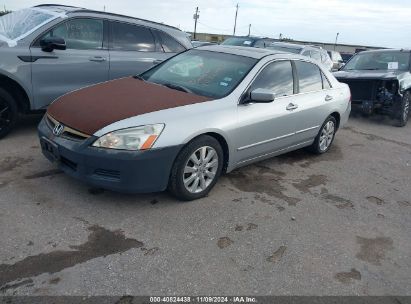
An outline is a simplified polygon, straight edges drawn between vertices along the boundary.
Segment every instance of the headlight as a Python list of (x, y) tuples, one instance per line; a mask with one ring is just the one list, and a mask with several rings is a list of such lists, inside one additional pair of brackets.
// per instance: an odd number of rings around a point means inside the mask
[(148, 125), (119, 130), (104, 135), (95, 141), (92, 146), (95, 147), (123, 150), (144, 150), (149, 149), (152, 147), (164, 128), (165, 124), (155, 124), (153, 125)]

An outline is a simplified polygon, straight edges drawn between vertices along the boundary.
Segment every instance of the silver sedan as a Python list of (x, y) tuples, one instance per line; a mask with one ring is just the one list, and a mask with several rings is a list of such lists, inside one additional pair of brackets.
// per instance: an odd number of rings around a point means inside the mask
[(270, 50), (228, 46), (206, 46), (187, 51), (172, 58), (138, 76), (107, 82), (65, 95), (52, 104), (39, 127), (39, 133), (44, 155), (70, 175), (96, 186), (123, 192), (147, 192), (162, 191), (166, 189), (182, 200), (191, 200), (205, 196), (213, 187), (221, 174), (251, 163), (305, 147), (318, 154), (326, 153), (332, 145), (337, 130), (347, 122), (351, 108), (349, 87), (335, 79), (331, 73), (307, 57)]

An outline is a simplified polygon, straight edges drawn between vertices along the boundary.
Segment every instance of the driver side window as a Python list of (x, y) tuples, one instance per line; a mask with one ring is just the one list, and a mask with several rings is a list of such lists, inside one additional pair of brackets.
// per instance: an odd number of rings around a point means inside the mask
[(271, 63), (262, 70), (254, 81), (250, 88), (250, 92), (251, 91), (258, 88), (266, 89), (271, 91), (275, 93), (276, 97), (287, 96), (294, 94), (294, 83), (293, 79), (292, 66), (290, 61), (278, 61)]
[(103, 20), (96, 19), (76, 18), (67, 21), (57, 26), (44, 35), (41, 39), (48, 37), (58, 37), (63, 38), (66, 42), (67, 49), (89, 50), (92, 49), (103, 49)]

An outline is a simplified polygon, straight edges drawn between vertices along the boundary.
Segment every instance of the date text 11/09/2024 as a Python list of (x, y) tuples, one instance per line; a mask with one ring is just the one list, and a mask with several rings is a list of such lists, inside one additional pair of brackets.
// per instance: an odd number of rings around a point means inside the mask
[(251, 297), (235, 296), (231, 297), (223, 296), (208, 296), (186, 297), (188, 296), (180, 297), (176, 296), (170, 297), (164, 296), (166, 297), (150, 297), (150, 303), (257, 303), (256, 297)]

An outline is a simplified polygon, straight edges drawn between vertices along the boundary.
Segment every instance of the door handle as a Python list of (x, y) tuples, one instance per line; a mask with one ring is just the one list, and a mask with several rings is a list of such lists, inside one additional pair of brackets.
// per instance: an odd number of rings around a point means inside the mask
[(329, 95), (326, 95), (325, 100), (325, 101), (329, 101), (333, 100), (333, 97)]
[(93, 57), (89, 58), (90, 61), (95, 62), (102, 62), (106, 61), (106, 58), (99, 56), (95, 56), (97, 57)]
[(153, 65), (156, 65), (164, 61), (162, 60), (158, 59), (160, 60), (155, 60), (153, 61)]
[(290, 111), (294, 110), (298, 108), (298, 105), (291, 103), (287, 105), (286, 110)]

